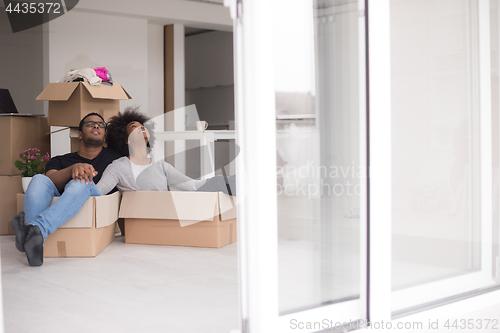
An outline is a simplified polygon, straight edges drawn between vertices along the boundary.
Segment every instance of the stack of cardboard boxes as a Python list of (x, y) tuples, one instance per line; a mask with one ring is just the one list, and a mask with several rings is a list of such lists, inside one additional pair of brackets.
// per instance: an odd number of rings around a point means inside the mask
[[(77, 151), (79, 146), (78, 133), (78, 126), (82, 118), (89, 113), (94, 112), (99, 113), (106, 121), (111, 117), (118, 114), (120, 110), (119, 100), (131, 98), (118, 82), (111, 86), (105, 85), (93, 86), (86, 82), (70, 82), (66, 83), (50, 83), (36, 99), (49, 101), (48, 124), (53, 132), (56, 126), (66, 128), (66, 131), (61, 131), (57, 137), (52, 133), (51, 156)], [(115, 223), (118, 218), (118, 212), (121, 196), (118, 192), (111, 195), (99, 197), (93, 197), (89, 199), (79, 213), (48, 237), (44, 244), (44, 257), (92, 257), (98, 254), (114, 240), (115, 230)], [(18, 193), (17, 198), (17, 211), (23, 210), (23, 193)], [(56, 145), (61, 147), (61, 141), (66, 144), (67, 150), (55, 149)], [(52, 204), (56, 202), (59, 198), (54, 198)]]
[(79, 143), (78, 136), (78, 126), (82, 118), (87, 114), (91, 112), (99, 113), (106, 121), (120, 111), (119, 100), (131, 99), (130, 95), (125, 91), (119, 83), (115, 83), (111, 86), (101, 84), (96, 86), (91, 85), (87, 82), (69, 82), (65, 83), (50, 83), (36, 99), (49, 101), (49, 112), (48, 121), (51, 128), (51, 142), (56, 143), (51, 146), (51, 156), (59, 155), (71, 152), (77, 152)]
[(33, 116), (22, 114), (0, 114), (0, 188), (2, 189), (0, 193), (0, 235), (15, 234), (10, 226), (10, 220), (17, 214), (16, 209), (16, 193), (23, 192), (20, 172), (14, 165), (14, 161), (18, 160), (20, 153), (30, 148), (39, 148), (42, 156), (49, 152), (49, 128), (46, 117), (40, 116)]

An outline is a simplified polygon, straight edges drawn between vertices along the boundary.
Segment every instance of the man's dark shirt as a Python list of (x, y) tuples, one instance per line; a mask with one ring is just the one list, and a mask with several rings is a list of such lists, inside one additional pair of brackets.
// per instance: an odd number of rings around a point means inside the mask
[(76, 153), (70, 153), (63, 155), (57, 156), (50, 159), (46, 166), (46, 172), (50, 170), (61, 170), (71, 166), (77, 163), (82, 163), (91, 164), (98, 173), (93, 179), (94, 183), (98, 182), (107, 166), (115, 160), (123, 156), (112, 149), (103, 147), (100, 153), (92, 160), (82, 157)]

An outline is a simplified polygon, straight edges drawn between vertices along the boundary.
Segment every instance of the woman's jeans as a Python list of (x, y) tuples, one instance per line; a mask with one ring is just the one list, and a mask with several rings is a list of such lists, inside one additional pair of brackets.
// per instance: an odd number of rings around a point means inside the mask
[[(94, 183), (86, 184), (79, 181), (71, 180), (66, 184), (63, 194), (61, 195), (52, 181), (46, 176), (39, 174), (33, 177), (24, 196), (24, 208), (26, 224), (37, 225), (40, 229), (45, 240), (49, 234), (53, 233), (58, 228), (69, 220), (79, 212), (87, 200), (92, 196), (100, 196), (100, 193)], [(51, 207), (50, 205), (54, 197), (60, 197)]]

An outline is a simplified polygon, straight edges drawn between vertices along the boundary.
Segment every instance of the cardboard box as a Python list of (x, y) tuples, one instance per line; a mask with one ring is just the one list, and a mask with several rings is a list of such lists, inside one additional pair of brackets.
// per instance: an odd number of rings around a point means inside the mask
[(39, 148), (43, 157), (50, 149), (50, 144), (49, 127), (47, 123), (47, 118), (42, 116), (34, 116), (18, 114), (0, 114), (0, 175), (18, 175), (21, 173), (14, 165), (14, 161), (18, 159), (20, 153), (30, 148)]
[(106, 121), (111, 117), (119, 113), (119, 100), (124, 100), (131, 99), (131, 96), (116, 82), (111, 86), (101, 84), (96, 86), (92, 86), (87, 82), (67, 82), (63, 83), (49, 83), (36, 100), (49, 100), (49, 109), (48, 120), (50, 126), (59, 126), (78, 127), (82, 118), (89, 113), (95, 112), (101, 115)]
[(221, 192), (149, 191), (123, 192), (119, 218), (125, 218), (125, 243), (188, 246), (219, 248), (237, 241), (237, 230), (236, 209), (233, 198)]
[(20, 176), (0, 176), (0, 187), (3, 191), (0, 191), (0, 235), (15, 234), (10, 225), (10, 222), (15, 215), (18, 213), (16, 209), (16, 195), (23, 192), (21, 178)]
[[(115, 223), (118, 218), (118, 213), (121, 195), (119, 191), (114, 194), (103, 196), (89, 198), (82, 208), (79, 213), (47, 237), (44, 244), (44, 257), (95, 257), (115, 239)], [(23, 194), (17, 194), (17, 207), (18, 211), (23, 210)], [(59, 199), (54, 198), (52, 204)]]

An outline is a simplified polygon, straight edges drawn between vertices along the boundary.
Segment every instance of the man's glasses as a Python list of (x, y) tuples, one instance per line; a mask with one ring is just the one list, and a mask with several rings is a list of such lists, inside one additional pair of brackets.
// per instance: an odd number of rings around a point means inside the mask
[(86, 127), (94, 127), (96, 123), (97, 124), (99, 128), (104, 128), (108, 125), (104, 122), (87, 121), (84, 122), (84, 123)]

